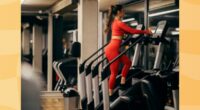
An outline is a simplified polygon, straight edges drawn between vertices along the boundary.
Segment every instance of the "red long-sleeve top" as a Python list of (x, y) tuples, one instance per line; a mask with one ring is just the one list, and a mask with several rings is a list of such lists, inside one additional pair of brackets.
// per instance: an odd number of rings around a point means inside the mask
[(138, 30), (130, 27), (118, 19), (114, 19), (113, 23), (112, 24), (112, 36), (122, 36), (126, 33), (135, 34), (146, 34), (150, 33), (146, 30)]

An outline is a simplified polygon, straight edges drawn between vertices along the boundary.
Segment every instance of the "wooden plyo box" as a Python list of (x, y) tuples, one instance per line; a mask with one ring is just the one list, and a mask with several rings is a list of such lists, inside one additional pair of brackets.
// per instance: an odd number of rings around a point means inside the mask
[(60, 92), (54, 91), (56, 92), (52, 91), (53, 92), (42, 91), (41, 94), (41, 110), (64, 110), (64, 98), (62, 93)]

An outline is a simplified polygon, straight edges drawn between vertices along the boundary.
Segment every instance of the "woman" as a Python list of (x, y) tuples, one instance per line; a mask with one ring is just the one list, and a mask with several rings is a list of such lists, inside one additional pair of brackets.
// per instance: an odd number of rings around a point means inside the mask
[(69, 56), (69, 51), (68, 44), (69, 40), (68, 42), (66, 37), (63, 37), (62, 41), (63, 45), (63, 58), (68, 58)]
[[(112, 33), (112, 37), (110, 42), (106, 48), (105, 49), (105, 54), (107, 58), (110, 62), (112, 60), (117, 56), (118, 56), (120, 52), (119, 51), (120, 46), (122, 41), (122, 37), (125, 33), (134, 34), (152, 34), (150, 30), (137, 30), (132, 28), (128, 26), (124, 23), (121, 21), (125, 14), (122, 6), (121, 5), (117, 5), (115, 6), (111, 6), (109, 15), (109, 19), (107, 24), (107, 28), (105, 31), (107, 34), (111, 29)], [(119, 62), (120, 63), (121, 61), (124, 65), (124, 66), (122, 70), (121, 85), (124, 85), (125, 83), (127, 74), (131, 65), (131, 61), (129, 59), (126, 55), (124, 55), (110, 65), (110, 69), (111, 73), (109, 81), (109, 95), (111, 96), (115, 85), (116, 77), (118, 73)]]

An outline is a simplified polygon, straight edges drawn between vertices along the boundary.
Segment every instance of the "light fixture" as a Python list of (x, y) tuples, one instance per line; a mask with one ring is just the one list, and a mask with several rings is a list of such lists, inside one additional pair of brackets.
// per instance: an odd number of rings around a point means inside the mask
[(44, 19), (40, 16), (36, 16), (37, 19), (42, 20)]
[(132, 26), (137, 26), (139, 24), (136, 22), (129, 24)]
[(172, 31), (171, 34), (174, 35), (179, 35), (179, 32), (177, 31)]
[(122, 22), (127, 22), (134, 21), (136, 19), (134, 18), (130, 18), (122, 20)]
[(39, 10), (38, 13), (41, 14), (44, 12), (41, 10)]
[(56, 20), (59, 16), (59, 15), (57, 12), (55, 15), (54, 13)]
[(149, 17), (153, 17), (162, 15), (171, 13), (176, 12), (180, 11), (178, 10), (180, 9), (172, 9), (174, 10), (170, 10), (156, 13), (150, 14), (149, 13)]
[(71, 33), (72, 33), (76, 30), (69, 30), (66, 32)]
[(22, 25), (23, 29), (25, 29), (31, 26), (30, 25), (29, 23), (25, 23)]
[(21, 0), (21, 4), (23, 4), (25, 0)]

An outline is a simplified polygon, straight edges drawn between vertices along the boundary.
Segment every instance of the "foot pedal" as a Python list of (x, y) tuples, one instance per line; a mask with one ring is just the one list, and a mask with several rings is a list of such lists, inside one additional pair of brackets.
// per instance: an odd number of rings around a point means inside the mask
[(114, 95), (113, 95), (109, 96), (110, 103), (111, 101), (112, 103), (115, 99)]
[(122, 93), (126, 91), (129, 87), (128, 84), (120, 84), (120, 87), (118, 91), (119, 96), (123, 94)]
[(123, 90), (119, 89), (118, 93), (120, 97), (125, 91), (126, 90)]
[(130, 86), (130, 84), (126, 84), (128, 83), (124, 84), (120, 84), (120, 88), (118, 89), (123, 90), (127, 90)]

